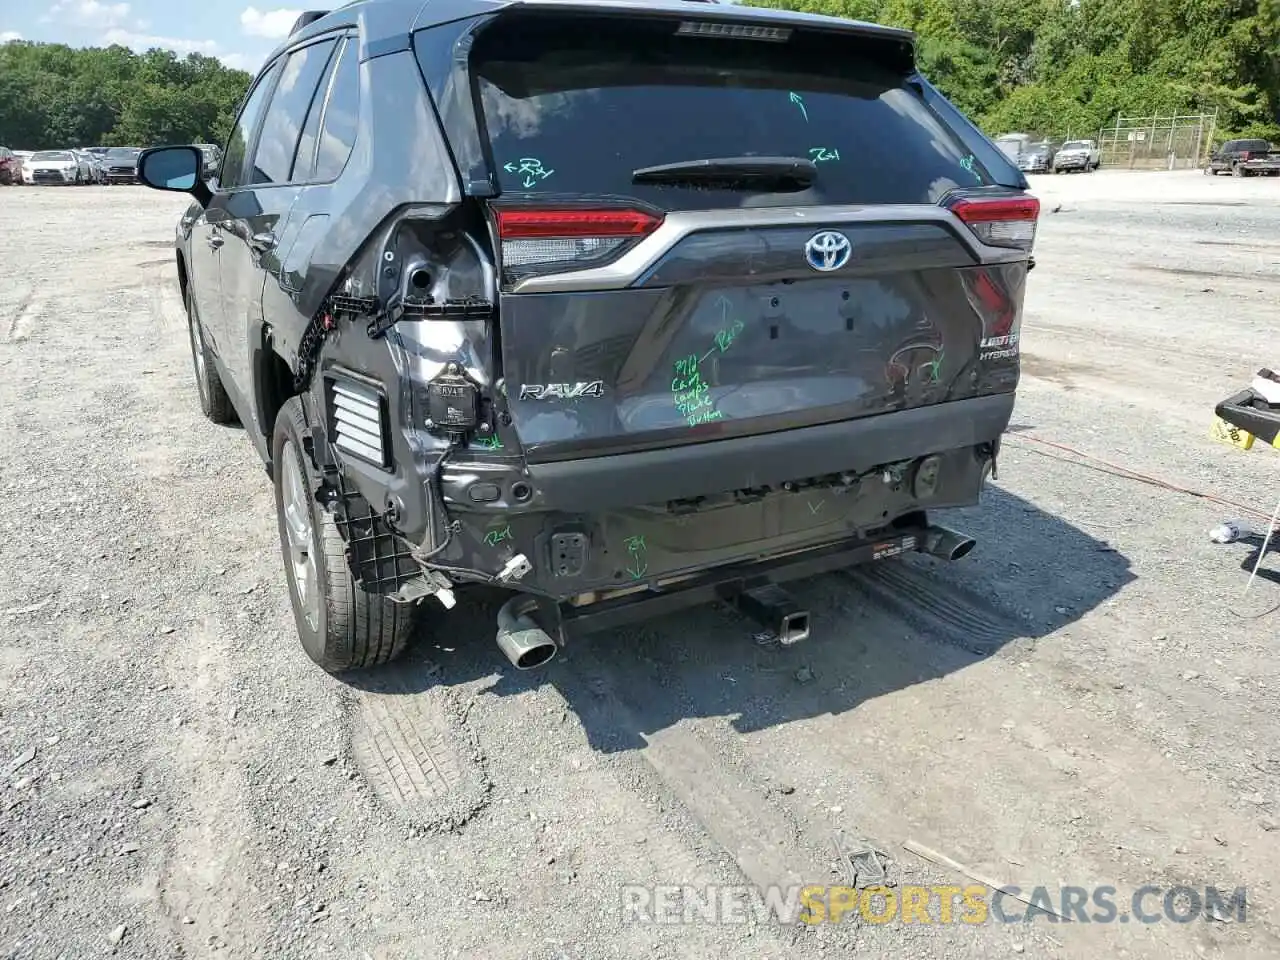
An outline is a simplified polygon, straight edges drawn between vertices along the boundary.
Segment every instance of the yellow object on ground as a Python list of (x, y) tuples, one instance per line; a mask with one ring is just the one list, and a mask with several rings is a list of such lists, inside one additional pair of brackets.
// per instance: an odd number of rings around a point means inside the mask
[(1220, 417), (1215, 417), (1211, 432), (1212, 438), (1219, 441), (1247, 451), (1253, 446), (1255, 439), (1254, 435), (1240, 428), (1229, 423)]

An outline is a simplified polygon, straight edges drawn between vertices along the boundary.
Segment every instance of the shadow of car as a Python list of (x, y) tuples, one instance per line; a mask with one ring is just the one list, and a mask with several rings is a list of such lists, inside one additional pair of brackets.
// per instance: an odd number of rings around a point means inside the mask
[[(491, 641), (500, 593), (463, 595), (450, 620), (449, 642), (423, 637), (401, 663), (345, 677), (355, 689), (409, 695), (435, 687), (492, 679), (483, 690), (491, 696), (520, 695), (550, 683), (578, 714), (592, 748), (605, 753), (643, 748), (646, 736), (688, 718), (729, 716), (735, 732), (749, 733), (816, 716), (842, 714), (869, 700), (961, 670), (994, 655), (1013, 641), (1046, 637), (1106, 602), (1135, 578), (1125, 557), (1102, 541), (1008, 492), (989, 486), (982, 507), (967, 510), (966, 525), (980, 537), (973, 562), (947, 564), (924, 557), (886, 561), (820, 577), (794, 588), (794, 598), (812, 612), (811, 638), (788, 648), (763, 641), (759, 626), (731, 608), (710, 604), (620, 630), (571, 640), (562, 657), (542, 671), (526, 673), (511, 669)], [(1018, 585), (1022, 564), (1062, 571), (1060, 594)]]

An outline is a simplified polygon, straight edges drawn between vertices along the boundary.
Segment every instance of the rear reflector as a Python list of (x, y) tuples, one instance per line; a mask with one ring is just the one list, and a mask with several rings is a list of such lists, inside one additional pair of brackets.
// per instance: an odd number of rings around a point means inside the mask
[(1040, 205), (1039, 200), (1034, 197), (968, 198), (960, 199), (950, 206), (951, 211), (975, 233), (984, 244), (1030, 250), (1033, 246)]
[(562, 264), (571, 269), (586, 266), (609, 258), (634, 241), (650, 234), (663, 222), (661, 218), (641, 210), (612, 208), (514, 209), (502, 209), (496, 212), (497, 231), (502, 244), (503, 267), (528, 267), (551, 263)]

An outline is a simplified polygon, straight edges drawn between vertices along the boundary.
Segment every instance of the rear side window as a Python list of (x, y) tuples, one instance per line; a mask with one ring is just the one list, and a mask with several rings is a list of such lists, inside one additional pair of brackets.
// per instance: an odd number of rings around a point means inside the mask
[(315, 179), (322, 181), (334, 180), (343, 170), (352, 152), (357, 132), (359, 104), (359, 74), (358, 49), (354, 42), (348, 41), (340, 55), (340, 59), (335, 71), (328, 102), (324, 111), (321, 133), (317, 146), (317, 160)]
[[(273, 85), (273, 79), (279, 72), (278, 63), (261, 76), (249, 95), (238, 116), (225, 150), (220, 181), (220, 189), (233, 189), (243, 184), (246, 179), (245, 165), (248, 148)], [(116, 163), (132, 162), (136, 157), (127, 156), (131, 151), (113, 151), (108, 152), (109, 159)]]
[(289, 55), (265, 116), (254, 159), (250, 184), (275, 184), (288, 182), (298, 144), (307, 113), (336, 41), (329, 40), (302, 48)]
[[(510, 17), (483, 32), (473, 48), (471, 67), (495, 168), (503, 194), (627, 196), (667, 209), (806, 204), (932, 203), (951, 189), (993, 183), (992, 175), (908, 80), (896, 39), (796, 31), (786, 43), (678, 35), (676, 22), (611, 18)], [(798, 193), (632, 183), (635, 169), (689, 161), (754, 156), (807, 158), (815, 163), (819, 174), (811, 187)]]
[(314, 166), (316, 145), (320, 123), (335, 64), (332, 56), (328, 65), (320, 80), (315, 94), (311, 102), (300, 137), (290, 178), (291, 182), (305, 182), (311, 179)]

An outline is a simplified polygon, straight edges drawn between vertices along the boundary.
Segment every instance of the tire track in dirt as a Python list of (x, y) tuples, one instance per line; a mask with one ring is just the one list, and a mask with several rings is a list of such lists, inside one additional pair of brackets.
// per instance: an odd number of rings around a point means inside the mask
[(186, 794), (188, 807), (176, 820), (178, 827), (169, 841), (159, 880), (163, 907), (173, 934), (183, 939), (196, 956), (214, 946), (228, 949), (233, 956), (249, 955), (267, 940), (267, 930), (256, 907), (256, 890), (269, 886), (254, 858), (249, 855), (252, 794), (245, 771), (253, 748), (246, 752), (241, 737), (233, 734), (227, 693), (232, 684), (229, 668), (237, 659), (229, 648), (228, 631), (215, 619), (203, 619), (173, 644), (165, 665), (175, 686), (188, 694), (192, 719), (178, 728), (173, 759), (178, 784)]
[(903, 622), (916, 627), (931, 639), (951, 644), (979, 656), (991, 655), (1025, 630), (1004, 613), (980, 598), (956, 586), (928, 576), (926, 572), (905, 563), (891, 562), (853, 568), (839, 574), (866, 602), (893, 613)]
[(488, 777), (480, 747), (466, 724), (465, 714), (448, 687), (437, 683), (424, 690), (415, 690), (409, 680), (440, 675), (433, 666), (393, 664), (362, 678), (360, 688), (352, 690), (351, 750), (359, 770), (380, 802), (419, 830), (430, 833), (456, 830), (477, 814), (487, 803), (492, 785)]
[(11, 343), (20, 343), (28, 340), (41, 318), (48, 298), (35, 287), (23, 295), (15, 309), (8, 314), (6, 322), (0, 325), (0, 342)]
[[(583, 676), (589, 676), (594, 692), (600, 697), (599, 710), (607, 713), (607, 717), (583, 716), (584, 726), (600, 722), (643, 739), (638, 753), (707, 833), (738, 865), (745, 877), (759, 888), (805, 884), (826, 871), (795, 846), (796, 828), (783, 813), (766, 800), (761, 790), (748, 787), (740, 773), (727, 767), (701, 736), (682, 723), (652, 730), (642, 718), (643, 708), (633, 702), (634, 691), (641, 688), (630, 679), (618, 675), (614, 665), (599, 658), (594, 647), (587, 649), (585, 644), (574, 656), (575, 665)], [(675, 693), (668, 686), (664, 694)]]

